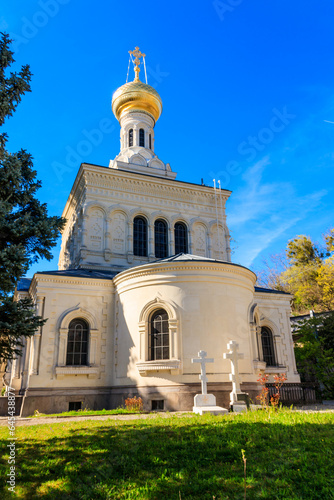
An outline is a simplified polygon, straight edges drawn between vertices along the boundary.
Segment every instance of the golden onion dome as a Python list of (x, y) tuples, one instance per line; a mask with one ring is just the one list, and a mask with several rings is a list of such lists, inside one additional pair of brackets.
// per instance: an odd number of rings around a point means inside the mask
[(135, 79), (133, 82), (127, 83), (118, 88), (114, 93), (112, 99), (112, 110), (118, 121), (127, 113), (133, 111), (148, 113), (156, 122), (160, 117), (162, 110), (162, 101), (157, 91), (149, 85)]

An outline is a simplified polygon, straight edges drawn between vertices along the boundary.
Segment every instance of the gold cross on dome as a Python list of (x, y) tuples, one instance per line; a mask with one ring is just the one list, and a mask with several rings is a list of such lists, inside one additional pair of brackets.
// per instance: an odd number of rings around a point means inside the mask
[(135, 50), (133, 51), (129, 51), (129, 53), (135, 57), (134, 61), (135, 67), (134, 69), (135, 73), (135, 81), (139, 81), (139, 75), (140, 69), (139, 67), (140, 63), (140, 59), (141, 57), (145, 57), (145, 54), (141, 53), (139, 47), (135, 47)]

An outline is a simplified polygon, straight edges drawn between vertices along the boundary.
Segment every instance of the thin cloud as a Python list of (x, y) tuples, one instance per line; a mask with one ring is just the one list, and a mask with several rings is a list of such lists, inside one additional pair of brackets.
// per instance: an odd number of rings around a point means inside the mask
[(243, 176), (245, 183), (244, 187), (240, 190), (234, 200), (234, 206), (230, 208), (230, 214), (228, 218), (228, 223), (232, 230), (242, 235), (238, 240), (239, 250), (239, 258), (245, 266), (250, 266), (256, 258), (284, 233), (301, 221), (317, 208), (323, 197), (327, 195), (328, 191), (324, 189), (306, 195), (298, 197), (292, 184), (288, 182), (278, 182), (266, 183), (263, 179), (265, 171), (268, 166), (272, 167), (269, 157), (265, 157), (247, 170)]

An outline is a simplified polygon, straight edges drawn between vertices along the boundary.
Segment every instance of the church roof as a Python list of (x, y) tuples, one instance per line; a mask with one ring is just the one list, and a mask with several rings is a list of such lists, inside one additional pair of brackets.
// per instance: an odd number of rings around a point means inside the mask
[(185, 261), (200, 261), (219, 262), (225, 262), (229, 264), (230, 264), (230, 262), (219, 260), (201, 256), (190, 254), (180, 253), (169, 257), (165, 258), (154, 261), (159, 263), (164, 262)]
[(255, 292), (264, 293), (268, 293), (281, 294), (290, 295), (289, 293), (282, 291), (271, 289), (260, 287), (255, 286)]
[(148, 264), (144, 264), (137, 267), (143, 267), (148, 265), (165, 263), (174, 262), (208, 262), (220, 264), (224, 264), (232, 266), (239, 267), (244, 269), (248, 269), (250, 271), (254, 274), (256, 274), (244, 266), (239, 264), (233, 263), (229, 261), (220, 260), (191, 254), (180, 253), (166, 258), (156, 260)]
[(20, 291), (28, 291), (32, 280), (31, 278), (21, 278), (19, 282), (18, 281), (17, 290)]
[[(104, 271), (84, 269), (68, 269), (66, 270), (44, 271), (35, 273), (38, 275), (48, 275), (57, 276), (86, 278), (101, 279), (112, 279), (119, 273), (115, 271)], [(23, 292), (29, 290), (32, 278), (21, 278), (17, 286), (17, 291)]]
[(58, 276), (81, 277), (85, 278), (106, 279), (112, 279), (119, 272), (111, 271), (104, 271), (85, 269), (68, 269), (66, 270), (46, 271), (42, 272), (38, 272), (35, 274), (51, 275)]
[[(104, 271), (85, 269), (68, 269), (66, 270), (61, 270), (38, 272), (36, 274), (50, 275), (55, 276), (91, 278), (94, 279), (112, 279), (123, 270), (119, 271), (110, 271), (102, 270)], [(145, 264), (137, 267), (143, 267), (147, 265), (158, 264), (166, 262), (213, 262), (231, 265), (233, 266), (244, 267), (238, 264), (191, 254), (180, 253), (170, 257), (159, 259), (149, 264)], [(24, 291), (28, 291), (32, 280), (31, 278), (21, 278), (17, 286), (17, 290), (22, 292)], [(255, 292), (277, 294), (289, 295), (287, 292), (254, 286)]]

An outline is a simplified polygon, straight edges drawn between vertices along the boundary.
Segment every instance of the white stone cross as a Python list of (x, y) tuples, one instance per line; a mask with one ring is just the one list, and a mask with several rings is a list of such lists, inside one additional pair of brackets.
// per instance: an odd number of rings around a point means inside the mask
[(238, 367), (238, 360), (244, 358), (244, 354), (237, 352), (239, 346), (236, 341), (231, 341), (226, 345), (230, 352), (222, 354), (224, 359), (230, 359), (231, 363), (231, 370), (230, 379), (232, 382), (232, 393), (236, 395), (237, 393), (241, 393), (240, 385), (240, 381), (241, 383)]
[(200, 381), (201, 379), (202, 390), (202, 394), (206, 395), (207, 393), (207, 383), (206, 368), (205, 364), (214, 362), (214, 358), (206, 358), (207, 352), (201, 350), (198, 354), (199, 358), (199, 359), (195, 358), (191, 359), (192, 364), (193, 363), (201, 363), (201, 373), (199, 376)]

